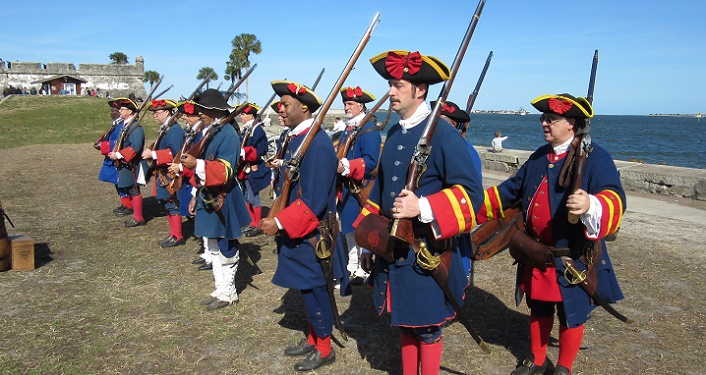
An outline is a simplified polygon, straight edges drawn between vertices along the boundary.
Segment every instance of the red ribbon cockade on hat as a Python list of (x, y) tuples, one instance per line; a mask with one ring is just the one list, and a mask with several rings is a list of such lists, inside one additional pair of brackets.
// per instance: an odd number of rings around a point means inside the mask
[(276, 104), (277, 106), (278, 111), (280, 109), (281, 109), (282, 104), (283, 103), (279, 102)]
[(456, 108), (457, 107), (451, 106), (450, 106), (447, 104), (445, 102), (442, 108), (442, 112), (446, 112), (451, 114), (451, 113), (455, 112)]
[(194, 106), (192, 103), (188, 102), (184, 104), (184, 112), (188, 114), (193, 114), (194, 112)]
[(294, 94), (300, 95), (304, 95), (306, 92), (306, 88), (299, 86), (294, 83), (290, 83), (287, 87), (290, 92)]
[(553, 98), (548, 99), (548, 105), (550, 110), (558, 114), (565, 114), (571, 109), (573, 105), (570, 101), (561, 99)]
[(130, 105), (132, 103), (128, 100), (125, 100), (121, 101), (121, 106), (122, 106), (126, 107)]
[(410, 75), (414, 75), (421, 69), (422, 63), (422, 55), (418, 52), (413, 52), (403, 56), (401, 56), (394, 52), (390, 51), (387, 55), (385, 62), (386, 69), (389, 75), (397, 79), (401, 79), (404, 73), (408, 73)]
[(253, 110), (254, 109), (251, 105), (247, 105), (249, 106), (244, 110), (243, 109), (243, 113), (248, 114), (250, 114)]
[(347, 88), (346, 94), (348, 98), (362, 97), (363, 96), (363, 92), (361, 88), (358, 86), (354, 88), (350, 87)]
[(158, 100), (154, 99), (156, 100), (152, 100), (151, 105), (152, 103), (152, 107), (156, 108), (160, 106), (166, 106), (167, 103), (166, 100)]

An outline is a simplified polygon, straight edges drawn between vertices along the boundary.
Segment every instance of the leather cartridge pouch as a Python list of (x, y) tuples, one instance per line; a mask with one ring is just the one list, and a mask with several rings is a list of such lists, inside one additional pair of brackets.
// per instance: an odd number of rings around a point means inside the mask
[(391, 220), (381, 215), (369, 214), (362, 219), (355, 231), (355, 238), (356, 242), (359, 246), (369, 250), (374, 254), (382, 258), (391, 263), (394, 261), (394, 246), (395, 242), (393, 238), (390, 238), (390, 234)]
[(519, 262), (538, 269), (543, 272), (546, 271), (546, 265), (554, 265), (554, 252), (558, 250), (563, 251), (567, 251), (570, 249), (558, 249), (554, 247), (545, 245), (521, 231), (514, 230), (510, 237), (509, 248), (510, 255)]

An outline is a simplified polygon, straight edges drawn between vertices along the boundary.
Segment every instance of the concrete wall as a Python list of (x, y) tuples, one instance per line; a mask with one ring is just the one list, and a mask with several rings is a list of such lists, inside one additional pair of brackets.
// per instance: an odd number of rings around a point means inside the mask
[(134, 64), (79, 64), (78, 70), (73, 63), (48, 63), (44, 64), (36, 62), (6, 62), (0, 63), (0, 86), (7, 87), (11, 85), (15, 87), (23, 87), (41, 89), (41, 84), (35, 82), (59, 75), (70, 75), (88, 81), (82, 85), (82, 90), (99, 89), (102, 94), (109, 92), (112, 97), (126, 97), (132, 92), (138, 97), (146, 97), (147, 93), (142, 78), (144, 74), (144, 60), (141, 56), (137, 56)]
[[(626, 190), (641, 191), (665, 195), (677, 196), (700, 200), (706, 200), (706, 169), (700, 169), (648, 164), (615, 160), (616, 166), (620, 174), (623, 186)], [(532, 153), (528, 151), (504, 149), (502, 153), (494, 153), (486, 147), (474, 146), (480, 155), (484, 169), (503, 172), (515, 172), (529, 157)]]

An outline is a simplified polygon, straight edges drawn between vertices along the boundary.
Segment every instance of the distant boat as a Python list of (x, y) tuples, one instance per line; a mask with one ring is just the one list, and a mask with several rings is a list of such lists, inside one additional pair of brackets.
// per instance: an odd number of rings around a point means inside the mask
[(524, 116), (528, 114), (530, 112), (526, 111), (523, 107), (519, 107), (521, 108), (514, 113), (517, 115)]

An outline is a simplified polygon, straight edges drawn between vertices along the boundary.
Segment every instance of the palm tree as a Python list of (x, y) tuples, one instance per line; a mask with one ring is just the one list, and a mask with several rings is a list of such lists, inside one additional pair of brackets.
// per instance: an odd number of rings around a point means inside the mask
[(208, 90), (210, 81), (219, 79), (218, 78), (218, 76), (215, 72), (213, 68), (209, 67), (204, 67), (200, 69), (198, 74), (196, 78), (199, 80), (204, 80), (207, 76), (208, 78), (209, 74), (213, 73), (213, 74), (210, 79), (206, 82), (206, 90), (207, 88)]
[[(229, 61), (227, 63), (227, 70), (230, 69), (232, 71), (231, 76), (231, 80), (234, 81), (232, 76), (234, 72), (236, 77), (239, 80), (242, 76), (242, 69), (246, 70), (250, 68), (250, 62), (249, 57), (251, 53), (258, 54), (262, 53), (261, 43), (254, 34), (243, 33), (236, 36), (232, 41), (232, 50)], [(248, 97), (248, 81), (246, 78), (246, 101)]]
[(155, 83), (160, 80), (160, 76), (158, 72), (149, 70), (149, 71), (144, 72), (144, 74), (142, 80), (144, 82), (149, 82), (150, 86), (150, 91), (152, 88), (154, 83)]
[(127, 55), (121, 52), (115, 52), (111, 54), (110, 53), (109, 57), (112, 62), (112, 64), (129, 64)]

